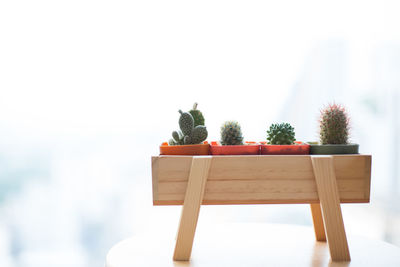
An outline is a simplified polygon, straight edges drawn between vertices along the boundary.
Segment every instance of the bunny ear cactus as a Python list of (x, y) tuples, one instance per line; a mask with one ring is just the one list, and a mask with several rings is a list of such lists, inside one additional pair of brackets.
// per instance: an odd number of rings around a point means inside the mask
[(198, 103), (194, 103), (193, 108), (193, 109), (188, 112), (192, 115), (192, 116), (194, 120), (194, 127), (198, 126), (199, 125), (205, 125), (205, 120), (203, 115), (201, 111), (197, 109)]
[(208, 132), (205, 126), (201, 125), (194, 126), (194, 119), (192, 115), (188, 112), (182, 112), (180, 109), (179, 112), (181, 115), (179, 119), (179, 124), (181, 131), (176, 131), (172, 132), (173, 139), (169, 139), (169, 145), (183, 145), (196, 144), (200, 144), (205, 141), (208, 135)]
[(349, 128), (349, 120), (348, 115), (344, 107), (336, 104), (332, 104), (327, 106), (324, 110), (321, 111), (320, 124), (320, 143), (324, 145), (327, 144), (348, 144)]
[(294, 128), (288, 123), (281, 123), (279, 124), (272, 124), (267, 132), (267, 139), (269, 144), (276, 145), (289, 145), (293, 144), (296, 139), (295, 140), (295, 135)]
[(238, 122), (234, 121), (226, 121), (221, 127), (221, 141), (220, 141), (222, 145), (243, 145), (243, 138), (241, 128)]

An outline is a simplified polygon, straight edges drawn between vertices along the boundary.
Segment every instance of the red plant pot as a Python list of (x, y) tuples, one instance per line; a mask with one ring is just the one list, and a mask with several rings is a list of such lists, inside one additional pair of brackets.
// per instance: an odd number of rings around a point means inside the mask
[(170, 145), (166, 142), (164, 142), (160, 147), (160, 155), (209, 155), (210, 151), (210, 146), (207, 141), (202, 144), (184, 145)]
[(267, 142), (260, 142), (261, 144), (261, 150), (260, 148), (261, 155), (306, 155), (310, 153), (310, 145), (302, 142), (296, 141), (294, 145), (269, 145), (265, 143)]
[(210, 149), (211, 155), (258, 155), (259, 153), (259, 149), (260, 145), (258, 143), (254, 142), (246, 142), (245, 141), (246, 145), (222, 145), (218, 142), (214, 141), (211, 144)]

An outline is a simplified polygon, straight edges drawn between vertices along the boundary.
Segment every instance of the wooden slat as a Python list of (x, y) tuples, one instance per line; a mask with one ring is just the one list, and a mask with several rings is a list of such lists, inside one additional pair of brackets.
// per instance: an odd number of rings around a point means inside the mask
[(321, 208), (320, 203), (316, 203), (314, 204), (310, 204), (311, 211), (312, 215), (314, 229), (315, 235), (317, 241), (326, 241), (326, 238), (324, 225), (323, 221)]
[(186, 261), (190, 259), (194, 237), (196, 229), (200, 207), (203, 198), (206, 181), (208, 176), (211, 159), (210, 157), (193, 157), (187, 190), (182, 211), (173, 259), (177, 261)]
[(364, 197), (369, 199), (370, 195), (371, 177), (371, 170), (372, 158), (370, 157), (365, 157), (365, 175), (364, 173), (365, 179), (365, 185), (366, 189), (365, 191), (365, 195)]
[(158, 171), (160, 168), (160, 166), (158, 164), (158, 157), (152, 157), (152, 163), (151, 161), (152, 169), (152, 186), (153, 202), (159, 201), (158, 200), (159, 191), (158, 188)]
[(335, 174), (335, 170), (332, 156), (320, 156), (311, 158), (315, 175), (319, 198), (321, 203), (323, 219), (326, 231), (326, 234), (329, 246), (331, 257), (333, 261), (350, 261), (350, 255), (346, 236), (345, 232), (338, 191)]
[[(208, 181), (206, 188), (206, 194), (213, 193), (229, 193), (233, 194), (254, 193), (316, 193), (316, 186), (315, 181), (309, 180), (250, 180), (246, 181), (240, 180), (231, 181), (226, 180), (222, 181)], [(187, 182), (180, 181), (178, 182), (161, 182), (157, 184), (159, 192), (166, 192), (161, 194), (170, 194), (181, 195), (183, 201), (187, 185)], [(362, 192), (364, 195), (364, 181), (359, 179), (355, 180), (339, 180), (338, 183), (339, 190), (342, 192)]]
[(304, 179), (313, 180), (313, 174), (311, 164), (308, 156), (291, 156), (289, 161), (287, 156), (230, 156), (220, 157), (222, 156), (213, 158), (214, 163), (210, 171), (209, 181), (218, 180), (266, 180), (270, 179), (291, 180), (300, 180)]
[[(319, 203), (319, 200), (310, 194), (296, 194), (297, 198), (294, 197), (290, 194), (281, 194), (277, 193), (275, 194), (270, 194), (271, 199), (267, 199), (261, 194), (241, 194), (237, 196), (233, 196), (230, 194), (217, 194), (209, 195), (210, 199), (203, 199), (202, 205), (226, 205), (249, 204), (306, 204)], [(152, 205), (183, 205), (183, 200), (177, 199), (181, 196), (173, 195), (160, 195), (161, 200), (154, 200)], [(366, 203), (370, 200), (364, 199), (364, 193), (360, 192), (361, 193), (344, 193), (340, 195), (345, 197), (341, 201), (341, 203)]]
[[(213, 156), (204, 196), (203, 204), (245, 204), (292, 203), (318, 203), (318, 197), (310, 155), (301, 155), (299, 156)], [(184, 156), (161, 156), (153, 158), (153, 205), (182, 205), (186, 190), (187, 182), (189, 175), (192, 157)], [(371, 157), (366, 155), (343, 155), (333, 157), (341, 203), (364, 203), (369, 202), (370, 168)]]

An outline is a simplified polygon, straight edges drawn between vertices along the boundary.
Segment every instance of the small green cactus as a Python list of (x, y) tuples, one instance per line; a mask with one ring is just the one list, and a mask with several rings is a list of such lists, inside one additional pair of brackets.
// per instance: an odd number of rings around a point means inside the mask
[(349, 137), (349, 119), (346, 111), (344, 107), (336, 104), (332, 104), (327, 106), (324, 110), (321, 111), (321, 115), (319, 123), (320, 123), (320, 144), (347, 144)]
[(194, 120), (191, 114), (187, 112), (182, 112), (180, 109), (179, 112), (181, 115), (179, 119), (179, 125), (181, 130), (184, 135), (189, 135), (191, 134), (194, 127)]
[(222, 145), (243, 145), (243, 138), (241, 130), (241, 128), (238, 122), (234, 121), (226, 121), (221, 127), (221, 132), (220, 130), (221, 136), (221, 141), (220, 141)]
[(293, 144), (296, 139), (295, 140), (295, 135), (294, 128), (288, 123), (281, 123), (279, 124), (272, 124), (267, 132), (267, 136), (268, 144), (277, 145), (289, 145)]
[(180, 109), (179, 112), (181, 115), (179, 119), (179, 124), (181, 131), (173, 131), (172, 134), (173, 139), (169, 139), (169, 145), (181, 145), (196, 144), (200, 144), (205, 141), (208, 135), (207, 130), (205, 126), (201, 125), (194, 127), (194, 120), (191, 114), (187, 112), (182, 112)]
[(192, 115), (192, 116), (194, 120), (194, 127), (198, 126), (199, 125), (205, 125), (205, 120), (203, 115), (201, 111), (197, 109), (198, 103), (194, 103), (193, 108), (193, 109), (188, 112)]

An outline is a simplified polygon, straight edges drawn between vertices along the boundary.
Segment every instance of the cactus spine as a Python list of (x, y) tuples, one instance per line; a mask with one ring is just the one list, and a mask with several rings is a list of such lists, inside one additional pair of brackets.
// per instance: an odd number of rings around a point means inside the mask
[(321, 115), (319, 123), (320, 123), (320, 144), (348, 144), (349, 134), (349, 120), (348, 115), (344, 107), (340, 105), (334, 104), (329, 104), (325, 109), (321, 111)]
[(220, 141), (222, 145), (243, 145), (243, 138), (241, 130), (241, 128), (238, 122), (234, 121), (226, 121), (221, 127), (221, 132), (220, 130), (221, 136), (221, 141)]
[(267, 132), (267, 139), (269, 144), (276, 145), (289, 145), (293, 144), (296, 139), (295, 140), (295, 135), (294, 128), (288, 123), (281, 123), (279, 124), (272, 124)]

